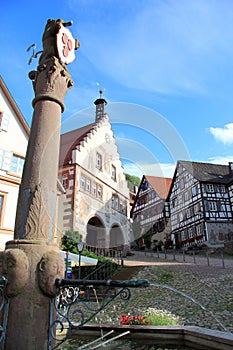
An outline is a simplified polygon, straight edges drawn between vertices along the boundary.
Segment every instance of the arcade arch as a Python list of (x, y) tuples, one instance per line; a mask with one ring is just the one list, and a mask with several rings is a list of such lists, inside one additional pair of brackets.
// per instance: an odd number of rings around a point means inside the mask
[(110, 234), (110, 248), (118, 247), (122, 247), (125, 244), (124, 237), (121, 227), (117, 224), (115, 224), (111, 227)]
[(90, 218), (87, 224), (87, 228), (86, 243), (88, 245), (100, 248), (105, 248), (106, 246), (106, 230), (104, 225), (102, 221), (99, 217), (95, 216)]

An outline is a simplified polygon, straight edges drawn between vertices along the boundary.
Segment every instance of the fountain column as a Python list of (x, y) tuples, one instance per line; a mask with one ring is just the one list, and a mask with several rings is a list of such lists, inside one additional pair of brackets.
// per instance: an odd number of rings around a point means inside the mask
[(10, 304), (6, 335), (5, 350), (48, 350), (50, 299), (56, 295), (55, 279), (64, 277), (64, 263), (54, 238), (56, 234), (56, 200), (61, 114), (64, 109), (64, 97), (73, 84), (71, 77), (66, 67), (74, 58), (74, 50), (80, 46), (66, 27), (71, 24), (60, 20), (48, 20), (43, 37), (43, 50), (37, 70), (29, 73), (30, 80), (32, 78), (35, 95), (33, 102), (34, 111), (30, 135), (18, 200), (17, 212), (15, 225), (14, 240), (7, 242), (5, 251), (1, 255), (2, 264), (0, 274), (6, 275), (8, 279), (7, 294), (10, 299)]

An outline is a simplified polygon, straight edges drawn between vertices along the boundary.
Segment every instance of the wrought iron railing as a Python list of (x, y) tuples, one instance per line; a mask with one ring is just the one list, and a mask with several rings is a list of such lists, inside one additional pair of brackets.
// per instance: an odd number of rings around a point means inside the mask
[[(148, 280), (128, 280), (124, 281), (116, 280), (82, 280), (56, 279), (57, 297), (51, 300), (50, 309), (50, 328), (48, 349), (53, 350), (57, 348), (70, 337), (72, 328), (80, 328), (91, 320), (111, 302), (118, 296), (124, 300), (129, 300), (131, 296), (130, 288), (144, 288), (149, 286)], [(61, 337), (56, 336), (60, 333)]]
[(121, 266), (115, 263), (110, 262), (112, 261), (107, 261), (99, 266), (88, 274), (83, 277), (84, 280), (104, 280), (112, 278), (113, 274), (118, 271), (122, 268)]

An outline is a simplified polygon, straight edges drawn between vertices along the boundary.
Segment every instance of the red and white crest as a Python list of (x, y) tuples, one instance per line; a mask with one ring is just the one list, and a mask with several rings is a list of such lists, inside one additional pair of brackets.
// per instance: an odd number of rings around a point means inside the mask
[(60, 61), (66, 64), (68, 64), (74, 61), (75, 57), (75, 52), (74, 54), (75, 48), (75, 40), (72, 35), (70, 31), (65, 27), (62, 25), (59, 31), (56, 36), (56, 38), (58, 54)]

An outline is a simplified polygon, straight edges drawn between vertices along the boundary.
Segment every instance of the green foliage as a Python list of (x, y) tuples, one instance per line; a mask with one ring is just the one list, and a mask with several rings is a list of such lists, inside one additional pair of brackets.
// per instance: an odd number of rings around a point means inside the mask
[(171, 326), (180, 325), (180, 322), (179, 317), (176, 316), (166, 310), (158, 310), (154, 308), (148, 308), (145, 314), (145, 322), (153, 326)]
[(77, 243), (77, 241), (71, 238), (66, 235), (64, 235), (61, 240), (61, 249), (64, 251), (68, 251), (75, 254), (78, 254)]
[[(61, 242), (61, 249), (64, 251), (68, 251), (75, 254), (79, 254), (77, 247), (77, 243), (79, 242), (80, 238), (78, 240), (75, 238), (76, 239), (74, 239), (67, 235), (67, 232), (68, 232), (69, 235), (70, 233), (71, 232), (71, 237), (74, 232), (75, 236), (76, 237), (78, 237), (77, 234), (79, 232), (75, 231), (68, 231), (67, 230), (66, 234), (62, 237)], [(91, 252), (84, 248), (81, 254), (84, 256), (90, 257), (91, 258), (98, 259), (98, 262), (102, 262), (103, 263), (107, 261), (109, 261), (111, 260), (103, 256), (97, 256), (95, 253)], [(80, 235), (78, 236), (81, 237)]]
[(130, 190), (133, 190), (134, 188), (134, 186), (139, 186), (141, 181), (141, 179), (139, 177), (127, 174), (125, 174), (127, 182), (128, 182), (128, 186)]
[(79, 232), (72, 229), (70, 229), (66, 231), (65, 234), (67, 237), (75, 241), (76, 243), (82, 240), (82, 236)]

